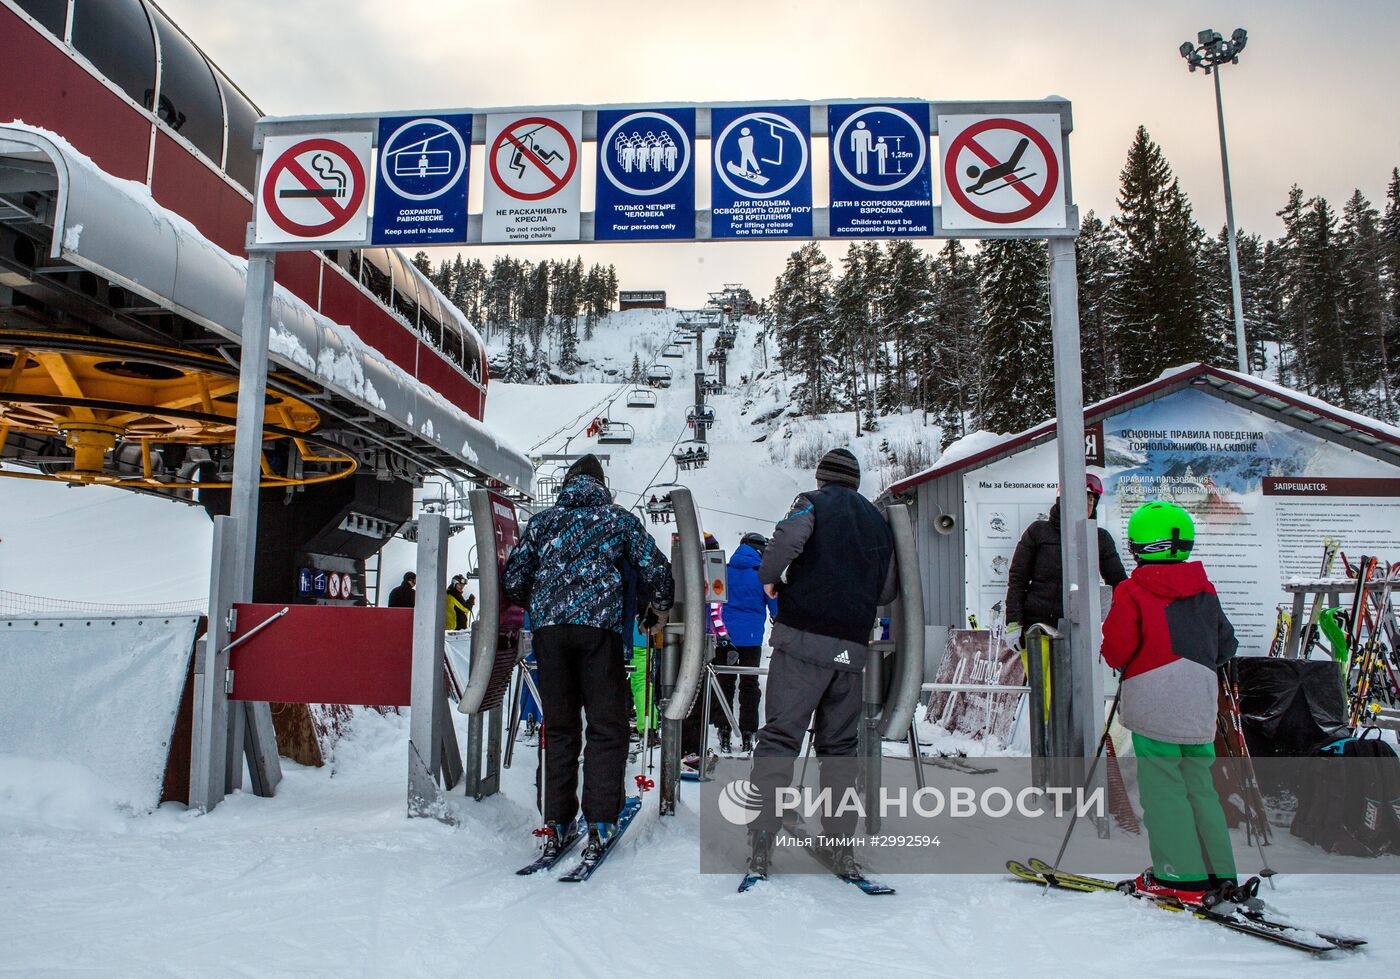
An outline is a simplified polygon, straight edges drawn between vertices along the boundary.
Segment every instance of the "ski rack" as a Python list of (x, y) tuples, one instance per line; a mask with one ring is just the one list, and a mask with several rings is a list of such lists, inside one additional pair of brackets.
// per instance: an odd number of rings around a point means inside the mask
[[(1304, 658), (1299, 646), (1310, 598), (1321, 602), (1324, 608), (1340, 608), (1342, 595), (1355, 593), (1357, 585), (1356, 579), (1347, 578), (1328, 578), (1324, 579), (1293, 579), (1283, 583), (1282, 590), (1292, 596), (1292, 619), (1289, 625), (1282, 655), (1283, 659)], [(1380, 592), (1384, 583), (1383, 579), (1375, 578), (1366, 584), (1367, 592)]]

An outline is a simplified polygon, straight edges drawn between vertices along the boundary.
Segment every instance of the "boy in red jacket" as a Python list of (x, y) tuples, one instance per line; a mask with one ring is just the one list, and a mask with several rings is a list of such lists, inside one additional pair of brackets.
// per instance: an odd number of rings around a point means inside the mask
[(1195, 539), (1191, 515), (1175, 504), (1155, 500), (1136, 509), (1128, 523), (1129, 546), (1139, 564), (1130, 577), (1116, 587), (1112, 607), (1103, 627), (1102, 656), (1109, 665), (1122, 673), (1121, 719), (1130, 730), (1138, 762), (1139, 791), (1153, 864), (1131, 883), (1133, 889), (1148, 896), (1195, 904), (1212, 894), (1228, 900), (1240, 898), (1227, 824), (1211, 776), (1217, 718), (1218, 670), (1235, 654), (1239, 643), (1200, 561), (1187, 561)]

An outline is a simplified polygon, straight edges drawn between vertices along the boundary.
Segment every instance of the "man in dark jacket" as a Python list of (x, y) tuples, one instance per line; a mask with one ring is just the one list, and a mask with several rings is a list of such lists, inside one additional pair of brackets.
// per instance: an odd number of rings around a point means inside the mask
[(404, 573), (401, 583), (390, 592), (388, 600), (388, 608), (413, 608), (415, 604), (416, 572), (409, 571)]
[[(778, 790), (791, 783), (793, 764), (809, 726), (813, 726), (824, 790), (830, 790), (837, 814), (821, 821), (824, 834), (841, 839), (854, 833), (855, 816), (836, 805), (855, 784), (854, 760), (862, 701), (862, 677), (878, 607), (894, 600), (898, 584), (892, 535), (881, 513), (859, 494), (860, 467), (850, 451), (836, 448), (823, 456), (816, 469), (817, 490), (800, 494), (765, 550), (758, 574), (769, 597), (780, 597), (778, 615), (769, 640), (773, 650), (769, 668), (764, 726), (758, 733), (752, 779), (764, 808), (750, 826), (750, 873), (767, 876), (774, 837), (781, 825), (775, 806)], [(852, 847), (840, 843), (835, 849), (836, 866), (841, 873), (857, 873)]]
[[(1015, 550), (1009, 571), (1004, 622), (1006, 643), (1013, 648), (1020, 648), (1025, 630), (1037, 622), (1055, 627), (1064, 614), (1062, 570), (1060, 510), (1058, 500), (1052, 507), (1048, 519), (1033, 521), (1023, 533)], [(1099, 568), (1104, 581), (1113, 588), (1128, 578), (1112, 536), (1104, 527), (1098, 527)], [(1088, 517), (1093, 518), (1104, 486), (1098, 476), (1088, 473), (1086, 487), (1088, 498)]]
[(613, 503), (598, 459), (590, 453), (573, 464), (567, 473), (556, 504), (534, 515), (507, 560), (503, 585), (510, 601), (527, 609), (532, 626), (547, 740), (545, 786), (546, 853), (557, 852), (579, 810), (578, 773), (583, 731), (582, 713), (588, 717), (582, 807), (589, 834), (585, 856), (598, 854), (614, 831), (624, 800), (624, 779), (629, 733), (629, 690), (624, 665), (624, 564), (631, 563), (652, 609), (661, 612), (671, 608), (674, 587), (670, 567), (636, 516)]

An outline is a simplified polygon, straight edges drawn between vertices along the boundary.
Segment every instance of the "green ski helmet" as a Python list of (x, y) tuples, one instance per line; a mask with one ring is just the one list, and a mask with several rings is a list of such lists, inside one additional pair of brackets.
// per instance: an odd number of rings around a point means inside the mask
[(1189, 557), (1194, 543), (1194, 523), (1189, 513), (1177, 504), (1163, 501), (1153, 501), (1142, 505), (1133, 512), (1128, 523), (1129, 550), (1139, 561), (1160, 563), (1182, 561)]

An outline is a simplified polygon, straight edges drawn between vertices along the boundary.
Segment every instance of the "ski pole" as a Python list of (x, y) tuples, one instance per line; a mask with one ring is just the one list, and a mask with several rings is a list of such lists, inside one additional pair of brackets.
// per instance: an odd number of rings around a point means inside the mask
[[(1242, 787), (1246, 808), (1247, 838), (1252, 837), (1261, 862), (1260, 876), (1268, 880), (1272, 889), (1277, 888), (1272, 879), (1275, 873), (1269, 866), (1263, 851), (1263, 847), (1268, 829), (1268, 819), (1264, 808), (1262, 793), (1243, 730), (1241, 713), (1235, 685), (1237, 678), (1237, 664), (1231, 663), (1220, 678), (1225, 690), (1229, 719), (1239, 753), (1235, 758), (1236, 776)], [(1255, 823), (1255, 801), (1259, 803), (1257, 811), (1259, 829)], [(1230, 740), (1227, 731), (1226, 744), (1228, 749)]]
[[(1086, 789), (1093, 780), (1099, 761), (1102, 756), (1115, 717), (1120, 703), (1122, 691), (1122, 679), (1120, 678), (1104, 728), (1103, 733), (1099, 742), (1090, 768), (1085, 781)], [(1071, 820), (1058, 851), (1053, 865), (1056, 870), (1066, 850), (1079, 815), (1079, 808), (1077, 805), (1071, 815)]]

